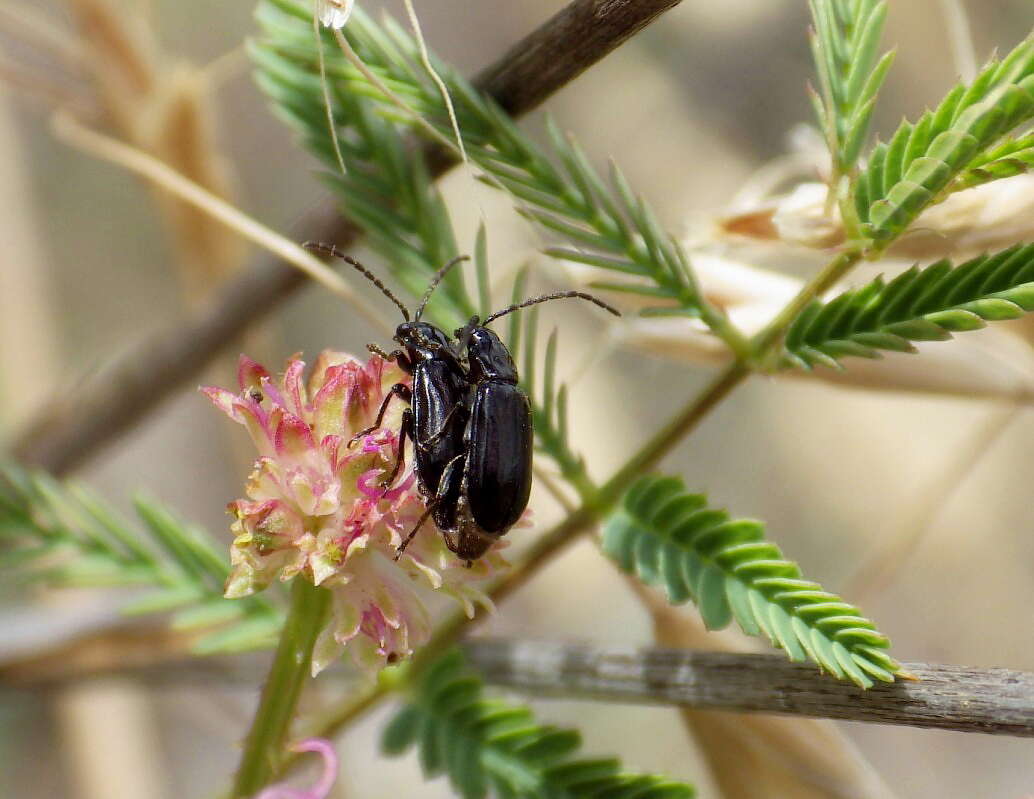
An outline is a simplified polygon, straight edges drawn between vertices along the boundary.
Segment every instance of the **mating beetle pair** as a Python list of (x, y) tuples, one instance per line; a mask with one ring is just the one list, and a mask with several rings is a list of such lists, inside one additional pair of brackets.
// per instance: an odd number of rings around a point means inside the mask
[(412, 378), (412, 387), (396, 384), (383, 402), (373, 426), (357, 434), (356, 439), (380, 427), (390, 402), (397, 397), (410, 404), (403, 414), (397, 460), (384, 485), (391, 486), (402, 467), (407, 436), (414, 442), (415, 474), (428, 508), (397, 550), (397, 560), (428, 517), (433, 517), (449, 549), (470, 565), (515, 524), (528, 504), (532, 477), (533, 426), (529, 400), (518, 384), (517, 368), (505, 344), (486, 326), (501, 316), (538, 303), (561, 298), (583, 298), (618, 316), (620, 312), (589, 294), (573, 291), (547, 294), (504, 308), (482, 321), (476, 316), (454, 333), (455, 340), (430, 323), (419, 321), (433, 292), (450, 269), (466, 257), (453, 259), (435, 274), (412, 320), (407, 307), (366, 268), (331, 245), (309, 242), (304, 247), (338, 257), (357, 269), (400, 309), (405, 321), (397, 327), (394, 339), (402, 348), (388, 353), (371, 344), (369, 350), (395, 362)]

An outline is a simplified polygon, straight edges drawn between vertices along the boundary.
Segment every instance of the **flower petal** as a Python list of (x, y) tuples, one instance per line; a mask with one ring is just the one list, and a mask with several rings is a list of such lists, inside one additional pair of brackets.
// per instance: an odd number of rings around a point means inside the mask
[(213, 386), (200, 386), (199, 391), (211, 400), (214, 405), (236, 421), (238, 421), (235, 417), (236, 410), (234, 406), (236, 395), (228, 390)]
[(304, 383), (302, 377), (305, 365), (298, 355), (294, 355), (288, 362), (283, 379), (283, 383), (285, 399), (289, 403), (288, 408), (295, 416), (305, 420), (307, 413), (307, 397)]
[(354, 5), (354, 0), (318, 0), (318, 7), (319, 18), (322, 25), (332, 29), (340, 29), (344, 27), (352, 12)]
[(338, 365), (327, 369), (326, 378), (313, 398), (313, 427), (319, 437), (331, 435), (343, 436), (346, 430), (345, 411), (347, 400), (352, 383), (350, 379), (350, 370)]
[(279, 420), (274, 436), (274, 448), (277, 456), (287, 456), (301, 459), (311, 451), (315, 449), (315, 442), (311, 430), (304, 420), (289, 412), (284, 412)]
[(279, 785), (266, 787), (255, 799), (326, 799), (330, 792), (337, 778), (339, 770), (339, 759), (330, 741), (319, 738), (311, 738), (300, 742), (291, 747), (293, 751), (302, 753), (307, 752), (316, 752), (322, 757), (323, 763), (322, 773), (318, 781), (309, 790), (302, 790)]
[(240, 391), (257, 390), (261, 391), (262, 385), (264, 379), (269, 379), (270, 375), (266, 369), (256, 362), (242, 353), (239, 358), (237, 378)]

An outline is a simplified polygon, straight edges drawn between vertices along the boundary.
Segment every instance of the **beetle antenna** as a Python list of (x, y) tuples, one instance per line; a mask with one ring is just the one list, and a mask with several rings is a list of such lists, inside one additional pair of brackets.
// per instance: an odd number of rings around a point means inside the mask
[(406, 322), (410, 321), (410, 314), (406, 307), (373, 273), (356, 260), (339, 250), (335, 245), (314, 241), (307, 241), (301, 245), (304, 249), (336, 257), (352, 266), (371, 282), (400, 309)]
[(577, 298), (589, 301), (601, 308), (616, 316), (622, 316), (617, 309), (594, 296), (583, 292), (575, 291), (563, 291), (536, 297), (510, 306), (491, 315), (485, 319), (482, 325), (486, 326), (494, 320), (512, 312), (537, 304), (553, 300), (567, 298)]
[(479, 316), (474, 315), (464, 326), (455, 330), (454, 335), (457, 340), (460, 352), (468, 345), (473, 329), (481, 325)]
[(434, 291), (448, 273), (454, 266), (463, 261), (469, 260), (469, 256), (461, 255), (452, 259), (437, 271), (431, 281), (423, 297), (414, 317), (414, 321), (419, 321), (425, 308), (429, 301)]

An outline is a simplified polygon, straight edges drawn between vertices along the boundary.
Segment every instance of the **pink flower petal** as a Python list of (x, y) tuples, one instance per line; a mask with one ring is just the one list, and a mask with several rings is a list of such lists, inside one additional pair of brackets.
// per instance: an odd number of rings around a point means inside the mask
[(372, 498), (380, 498), (384, 490), (378, 481), (383, 475), (383, 469), (375, 468), (366, 471), (360, 476), (357, 485), (359, 491), (367, 497)]
[(396, 485), (396, 487), (384, 493), (383, 498), (393, 502), (411, 492), (415, 483), (415, 474), (411, 471), (404, 480)]
[(318, 355), (309, 379), (308, 392), (310, 396), (315, 396), (319, 389), (328, 379), (328, 373), (330, 369), (346, 363), (359, 363), (358, 359), (351, 355), (331, 350), (324, 350)]
[(273, 381), (272, 378), (262, 378), (260, 391), (270, 402), (274, 409), (287, 409), (287, 403), (281, 390)]
[(225, 389), (213, 386), (200, 386), (199, 391), (205, 395), (219, 409), (228, 415), (235, 421), (241, 422), (242, 420), (237, 417), (238, 412), (235, 406), (237, 395)]
[(333, 366), (326, 371), (326, 380), (313, 398), (313, 410), (314, 428), (320, 436), (333, 435), (342, 436), (345, 430), (345, 408), (350, 386), (349, 371), (340, 366)]
[(247, 355), (242, 354), (239, 359), (238, 370), (238, 383), (241, 391), (250, 390), (261, 390), (263, 378), (270, 378), (268, 371), (259, 364), (251, 359)]
[(289, 456), (300, 458), (316, 448), (310, 427), (302, 419), (289, 412), (284, 412), (279, 421), (274, 436), (274, 450), (278, 456)]
[(283, 379), (284, 393), (289, 404), (288, 409), (295, 415), (304, 419), (307, 414), (307, 399), (302, 377), (306, 364), (296, 355), (289, 360)]
[(336, 751), (329, 740), (317, 738), (310, 738), (299, 743), (292, 747), (296, 752), (317, 752), (323, 759), (323, 772), (319, 781), (311, 788), (313, 799), (324, 799), (329, 793), (338, 775), (339, 769), (339, 761)]
[(274, 450), (273, 432), (275, 429), (273, 415), (266, 412), (260, 403), (251, 398), (236, 397), (234, 401), (235, 420), (244, 425), (247, 429), (261, 455), (265, 456), (272, 455)]

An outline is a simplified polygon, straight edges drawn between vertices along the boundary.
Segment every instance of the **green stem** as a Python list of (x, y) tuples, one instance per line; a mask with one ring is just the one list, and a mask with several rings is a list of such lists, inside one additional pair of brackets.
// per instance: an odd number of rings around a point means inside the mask
[(250, 729), (245, 741), (244, 751), (235, 780), (232, 795), (233, 799), (247, 799), (263, 788), (281, 770), (286, 758), (286, 742), (301, 690), (310, 673), (312, 651), (329, 603), (330, 592), (298, 577), (293, 580), (290, 610)]
[(748, 360), (751, 354), (750, 342), (736, 326), (732, 324), (727, 315), (701, 297), (700, 304), (700, 313), (701, 319), (716, 336), (724, 341), (738, 360)]
[(823, 270), (804, 286), (801, 290), (780, 312), (773, 320), (751, 340), (751, 349), (754, 360), (763, 364), (779, 342), (786, 331), (803, 310), (817, 297), (825, 292), (846, 275), (863, 257), (863, 253), (856, 249), (850, 249), (840, 254), (826, 265)]
[(654, 467), (672, 448), (697, 427), (700, 422), (751, 373), (749, 366), (741, 361), (735, 361), (724, 368), (706, 388), (656, 432), (601, 488), (593, 509), (600, 515), (609, 511), (632, 482)]

